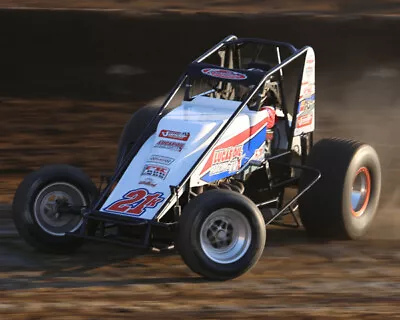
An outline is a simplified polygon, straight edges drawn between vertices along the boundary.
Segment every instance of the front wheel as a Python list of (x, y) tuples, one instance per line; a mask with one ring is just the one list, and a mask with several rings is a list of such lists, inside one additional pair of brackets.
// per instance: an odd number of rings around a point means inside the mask
[(40, 251), (48, 253), (66, 253), (71, 252), (78, 248), (83, 244), (83, 240), (79, 238), (68, 237), (66, 233), (77, 231), (81, 226), (83, 221), (82, 216), (71, 213), (60, 213), (58, 209), (60, 205), (66, 205), (80, 208), (89, 206), (96, 196), (97, 192), (96, 186), (84, 172), (77, 168), (67, 165), (50, 165), (43, 167), (27, 176), (20, 184), (15, 194), (12, 208), (14, 223), (21, 237), (30, 245)]
[(183, 260), (191, 270), (206, 278), (213, 280), (225, 280), (235, 278), (250, 270), (260, 258), (264, 248), (266, 237), (265, 224), (261, 213), (255, 204), (248, 198), (236, 192), (218, 189), (208, 191), (196, 197), (184, 208), (179, 224), (179, 230), (177, 245)]

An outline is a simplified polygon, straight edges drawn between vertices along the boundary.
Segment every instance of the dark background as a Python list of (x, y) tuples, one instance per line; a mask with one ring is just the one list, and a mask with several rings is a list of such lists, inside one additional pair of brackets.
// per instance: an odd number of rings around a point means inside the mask
[[(0, 183), (0, 201), (11, 202), (16, 186), (25, 174), (43, 164), (57, 162), (66, 162), (83, 167), (95, 179), (99, 174), (113, 170), (117, 142), (123, 126), (134, 110), (168, 92), (188, 63), (230, 33), (245, 37), (260, 37), (290, 42), (299, 47), (310, 45), (315, 49), (317, 65), (317, 137), (331, 135), (362, 139), (378, 148), (386, 168), (396, 162), (397, 155), (385, 147), (396, 137), (397, 123), (390, 122), (397, 116), (400, 48), (397, 41), (400, 35), (400, 23), (396, 18), (340, 16), (329, 17), (313, 15), (297, 16), (238, 16), (199, 14), (195, 15), (167, 14), (148, 16), (130, 15), (118, 12), (51, 11), (45, 10), (2, 10), (0, 14), (0, 96), (2, 101), (0, 105), (3, 122), (0, 138), (2, 179)], [(111, 74), (111, 69), (122, 65), (122, 74)], [(393, 175), (386, 171), (384, 176), (393, 179)]]
[[(8, 224), (13, 229), (12, 221), (0, 214), (0, 319), (111, 319), (154, 318), (165, 319), (318, 319), (390, 319), (400, 314), (400, 250), (399, 246), (400, 228), (400, 146), (399, 142), (400, 104), (400, 49), (398, 41), (400, 35), (399, 0), (273, 0), (267, 1), (245, 0), (196, 1), (178, 0), (151, 1), (139, 0), (88, 0), (76, 1), (0, 0), (0, 7), (17, 6), (21, 8), (0, 10), (0, 178), (0, 208), (11, 203), (16, 187), (27, 173), (43, 164), (54, 163), (70, 163), (81, 167), (97, 181), (100, 174), (109, 172), (114, 168), (117, 142), (123, 126), (134, 111), (166, 94), (189, 62), (227, 35), (258, 37), (291, 42), (297, 46), (311, 45), (316, 51), (316, 92), (317, 138), (335, 136), (359, 139), (373, 145), (379, 153), (383, 172), (383, 190), (378, 216), (366, 238), (361, 241), (314, 243), (300, 230), (268, 228), (266, 247), (262, 258), (253, 270), (235, 281), (219, 283), (202, 282), (187, 268), (176, 253), (147, 255), (95, 243), (86, 245), (74, 256), (51, 256), (33, 252), (30, 246), (14, 235), (9, 238), (3, 234)], [(74, 8), (91, 8), (96, 10), (53, 10), (54, 6)], [(97, 8), (114, 9), (118, 11), (98, 11)]]

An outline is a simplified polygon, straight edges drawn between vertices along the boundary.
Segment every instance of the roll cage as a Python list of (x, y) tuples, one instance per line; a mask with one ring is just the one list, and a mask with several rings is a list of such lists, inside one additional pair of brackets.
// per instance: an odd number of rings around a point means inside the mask
[[(233, 121), (247, 105), (251, 99), (255, 97), (264, 84), (274, 77), (279, 85), (281, 95), (281, 107), (284, 117), (288, 142), (287, 149), (269, 158), (264, 162), (273, 162), (289, 168), (297, 168), (312, 172), (316, 175), (307, 188), (296, 195), (293, 199), (283, 206), (283, 194), (277, 198), (256, 205), (261, 208), (276, 201), (279, 211), (265, 225), (273, 223), (275, 219), (288, 210), (292, 211), (291, 206), (310, 188), (320, 179), (320, 171), (304, 166), (304, 161), (307, 155), (307, 150), (313, 145), (312, 132), (308, 136), (308, 142), (305, 136), (301, 136), (302, 158), (301, 165), (290, 164), (290, 157), (298, 109), (298, 99), (300, 95), (301, 76), (296, 91), (295, 104), (292, 111), (293, 119), (290, 124), (288, 116), (288, 110), (283, 92), (283, 69), (289, 64), (303, 56), (312, 48), (308, 46), (298, 49), (288, 43), (252, 38), (239, 38), (231, 34), (218, 43), (192, 62), (181, 76), (159, 109), (157, 114), (149, 123), (144, 131), (123, 159), (117, 166), (113, 175), (107, 179), (107, 183), (102, 191), (100, 185), (100, 195), (90, 208), (86, 208), (83, 213), (84, 221), (79, 234), (70, 234), (68, 235), (89, 238), (96, 238), (86, 235), (86, 226), (89, 219), (100, 221), (102, 225), (102, 237), (95, 239), (127, 245), (125, 242), (104, 238), (104, 222), (132, 225), (144, 225), (148, 227), (142, 244), (131, 246), (138, 247), (150, 247), (150, 240), (151, 226), (172, 227), (178, 222), (159, 222), (166, 212), (166, 208), (171, 201), (176, 201), (174, 208), (175, 215), (179, 216), (181, 208), (179, 200), (193, 173), (201, 163), (211, 152)], [(188, 172), (179, 185), (171, 186), (171, 194), (153, 220), (148, 221), (133, 217), (121, 217), (99, 211), (102, 205), (109, 195), (113, 187), (122, 176), (146, 139), (153, 125), (162, 115), (180, 89), (184, 89), (184, 100), (188, 101), (194, 97), (191, 93), (192, 81), (200, 77), (217, 80), (219, 87), (199, 94), (204, 95), (215, 93), (227, 86), (239, 83), (245, 85), (248, 89), (247, 93), (240, 99), (241, 103), (222, 127), (192, 168)], [(275, 51), (276, 59), (275, 63), (262, 64), (263, 69), (259, 69), (260, 64), (255, 63), (255, 61), (246, 62), (241, 58), (240, 49), (250, 44), (260, 47), (267, 47)], [(217, 69), (245, 75), (246, 79), (224, 79), (202, 73), (203, 69)], [(282, 187), (293, 185), (297, 178), (290, 178), (276, 184)], [(204, 62), (209, 58), (217, 53), (220, 59), (219, 64)], [(282, 51), (289, 53), (282, 60)], [(296, 223), (295, 228), (300, 225), (293, 214)]]

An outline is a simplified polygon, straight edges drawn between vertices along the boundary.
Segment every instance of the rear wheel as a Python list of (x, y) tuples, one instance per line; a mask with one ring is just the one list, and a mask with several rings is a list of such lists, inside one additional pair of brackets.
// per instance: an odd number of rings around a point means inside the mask
[[(348, 239), (357, 239), (363, 236), (368, 230), (376, 214), (381, 190), (381, 171), (379, 159), (376, 152), (371, 146), (357, 141), (337, 139), (323, 139), (314, 145), (307, 160), (306, 165), (320, 170), (322, 175), (319, 181), (299, 199), (299, 207), (301, 220), (307, 232), (312, 236)], [(300, 180), (299, 191), (305, 189), (312, 179), (311, 175), (305, 173)]]
[(190, 269), (206, 278), (214, 280), (225, 280), (237, 277), (250, 270), (260, 258), (264, 248), (266, 236), (265, 224), (261, 213), (254, 203), (246, 197), (233, 191), (216, 189), (208, 191), (194, 198), (183, 210), (179, 225), (179, 232), (177, 242), (177, 246), (184, 261)]
[[(17, 190), (14, 199), (12, 208), (14, 222), (21, 237), (29, 244), (40, 251), (50, 253), (66, 253), (71, 252), (80, 247), (83, 243), (83, 239), (70, 237), (66, 236), (66, 233), (78, 231), (82, 224), (83, 220), (81, 215), (77, 215), (73, 213), (60, 213), (58, 209), (60, 205), (66, 205), (80, 208), (88, 206), (95, 198), (97, 194), (97, 190), (95, 185), (85, 173), (79, 169), (68, 165), (51, 165), (45, 166), (30, 174), (22, 181)], [(95, 225), (88, 225), (89, 232), (94, 231)]]

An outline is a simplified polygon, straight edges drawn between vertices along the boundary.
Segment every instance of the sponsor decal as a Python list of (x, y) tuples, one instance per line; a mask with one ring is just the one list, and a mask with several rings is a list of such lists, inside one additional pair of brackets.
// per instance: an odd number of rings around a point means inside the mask
[(165, 167), (157, 165), (145, 165), (141, 175), (144, 176), (148, 176), (160, 178), (164, 180), (168, 174), (169, 173), (169, 169)]
[(265, 143), (264, 143), (257, 149), (256, 149), (252, 158), (252, 162), (257, 164), (263, 162), (261, 161), (265, 160)]
[(313, 85), (306, 83), (308, 84), (302, 85), (302, 94), (301, 98), (307, 98), (311, 97), (314, 93), (314, 90)]
[(146, 185), (152, 187), (154, 187), (158, 185), (155, 183), (153, 179), (149, 178), (146, 178), (142, 180), (138, 183), (144, 185)]
[(264, 154), (264, 145), (262, 145), (262, 146), (255, 150), (254, 157), (257, 158), (261, 158)]
[[(217, 152), (231, 148), (235, 148), (241, 153), (240, 158), (236, 163), (233, 168), (233, 172), (239, 170), (242, 165), (242, 161), (245, 159), (246, 155), (245, 153), (251, 141), (256, 141), (253, 139), (260, 139), (260, 143), (265, 140), (265, 135), (266, 125), (268, 120), (266, 116), (265, 118), (253, 126), (239, 133), (233, 137), (222, 143), (215, 148), (211, 154), (207, 159), (201, 171), (200, 175), (204, 175), (201, 179), (205, 181), (209, 181), (213, 180), (209, 177), (212, 175), (211, 169), (214, 164), (213, 172), (214, 170), (216, 176), (218, 171), (223, 175), (229, 174), (229, 172), (225, 172), (224, 166), (228, 166), (229, 162), (225, 161), (227, 163), (221, 163), (220, 157), (216, 155)], [(247, 140), (250, 136), (251, 138)]]
[(149, 162), (158, 163), (166, 165), (169, 165), (174, 162), (175, 159), (168, 157), (160, 155), (151, 155), (148, 161)]
[(314, 108), (315, 104), (315, 100), (311, 99), (305, 99), (307, 100), (302, 100), (299, 104), (299, 111), (297, 112), (301, 113), (307, 111), (308, 111)]
[(309, 58), (306, 60), (306, 64), (313, 64), (315, 60), (314, 60), (313, 56), (312, 58)]
[(303, 78), (304, 82), (308, 82), (309, 84), (313, 84), (315, 81), (315, 71), (313, 67), (306, 67), (303, 74)]
[(307, 67), (305, 70), (305, 72), (308, 78), (311, 77), (312, 73), (313, 75), (314, 69), (313, 67)]
[(130, 214), (139, 216), (146, 212), (146, 208), (155, 208), (158, 204), (164, 200), (163, 193), (159, 192), (151, 193), (145, 188), (142, 188), (129, 191), (124, 195), (122, 199), (116, 201), (104, 209), (104, 210), (108, 212)]
[(240, 169), (242, 157), (243, 157), (243, 145), (238, 145), (236, 146), (228, 147), (223, 149), (215, 150), (213, 157), (212, 165), (209, 174), (214, 175), (224, 172), (234, 172)]
[(183, 141), (187, 141), (189, 139), (190, 135), (190, 133), (188, 132), (181, 132), (169, 130), (162, 129), (159, 135), (159, 137), (166, 138)]
[(157, 142), (155, 146), (157, 148), (169, 149), (170, 150), (181, 152), (185, 144), (181, 142), (169, 141), (165, 140), (161, 140)]
[(296, 126), (297, 128), (301, 128), (312, 124), (313, 118), (312, 114), (305, 114), (307, 115), (300, 116), (297, 118), (297, 122)]
[(247, 79), (247, 75), (237, 72), (231, 70), (217, 69), (207, 68), (201, 70), (202, 73), (216, 78), (226, 79), (233, 80), (242, 80)]

